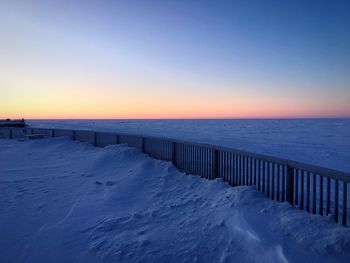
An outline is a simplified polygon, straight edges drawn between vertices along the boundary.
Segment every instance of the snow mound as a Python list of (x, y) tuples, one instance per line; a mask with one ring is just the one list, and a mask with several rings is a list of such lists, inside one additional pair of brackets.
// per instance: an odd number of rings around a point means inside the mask
[(41, 140), (20, 142), (0, 139), (0, 262), (350, 262), (350, 230), (334, 223), (331, 219), (310, 214), (294, 208), (287, 204), (270, 201), (252, 187), (231, 187), (220, 179), (209, 181), (180, 173), (171, 163), (152, 159), (138, 150), (121, 145), (114, 145), (101, 148), (63, 138), (50, 138)]

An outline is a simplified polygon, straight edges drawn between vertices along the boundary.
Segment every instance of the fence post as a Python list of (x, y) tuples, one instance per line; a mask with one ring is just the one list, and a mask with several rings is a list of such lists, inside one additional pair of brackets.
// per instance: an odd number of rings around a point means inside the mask
[(286, 178), (286, 201), (293, 205), (294, 203), (294, 195), (293, 197), (294, 191), (294, 179), (293, 168), (288, 166), (287, 165)]
[(75, 140), (76, 140), (76, 131), (74, 130), (72, 131), (73, 133), (72, 139)]
[(55, 137), (55, 130), (53, 129), (51, 130), (51, 134), (52, 136), (50, 137)]
[(97, 146), (97, 134), (98, 133), (94, 132), (94, 136), (93, 145), (96, 146)]
[(342, 212), (342, 224), (343, 226), (347, 226), (347, 182), (343, 181), (343, 196), (342, 201), (343, 199)]
[(141, 137), (141, 149), (144, 154), (145, 152), (145, 138), (143, 137)]
[(218, 167), (219, 169), (218, 161), (219, 157), (218, 159), (218, 151), (217, 149), (213, 149), (213, 154), (212, 163), (213, 161), (212, 166), (212, 178), (210, 179), (214, 179), (218, 177), (219, 175)]
[(11, 129), (10, 127), (9, 132), (10, 130), (9, 135), (9, 139), (13, 139), (12, 127)]
[(176, 168), (177, 165), (176, 164), (176, 142), (172, 142), (172, 154), (171, 158), (172, 162)]

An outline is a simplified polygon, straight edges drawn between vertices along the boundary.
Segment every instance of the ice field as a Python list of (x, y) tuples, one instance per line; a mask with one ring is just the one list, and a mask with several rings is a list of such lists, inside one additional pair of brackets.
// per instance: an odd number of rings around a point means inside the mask
[(113, 131), (136, 134), (151, 135), (181, 139), (190, 141), (207, 143), (235, 148), (269, 155), (303, 162), (347, 172), (350, 172), (350, 119), (280, 119), (261, 120), (238, 119), (234, 120), (49, 120), (45, 121), (41, 120), (27, 122), (35, 127), (87, 129), (105, 131)]

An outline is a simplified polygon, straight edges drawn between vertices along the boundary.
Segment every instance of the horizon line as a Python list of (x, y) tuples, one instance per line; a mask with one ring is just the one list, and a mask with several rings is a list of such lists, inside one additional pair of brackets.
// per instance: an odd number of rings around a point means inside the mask
[[(23, 118), (26, 120), (271, 120), (276, 119), (274, 120), (283, 119), (337, 119), (350, 119), (350, 116), (327, 116), (305, 117), (299, 117), (295, 116), (297, 117), (191, 117), (186, 117), (182, 118), (180, 117), (176, 118), (172, 117), (166, 118), (160, 117), (162, 118), (156, 118), (152, 117), (148, 118), (96, 118), (90, 117), (92, 118)], [(21, 118), (13, 118), (16, 119), (23, 119)]]

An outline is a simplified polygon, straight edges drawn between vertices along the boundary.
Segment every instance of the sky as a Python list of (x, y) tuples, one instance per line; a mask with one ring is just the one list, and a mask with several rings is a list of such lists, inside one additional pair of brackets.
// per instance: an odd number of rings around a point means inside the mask
[(106, 1), (36, 1), (0, 0), (0, 118), (73, 118), (256, 118), (350, 117), (350, 1), (289, 1), (283, 0), (267, 1), (220, 1), (165, 0), (153, 1), (144, 0)]

